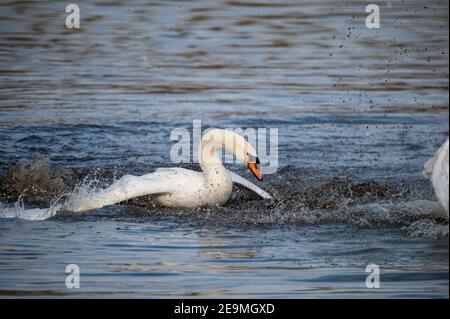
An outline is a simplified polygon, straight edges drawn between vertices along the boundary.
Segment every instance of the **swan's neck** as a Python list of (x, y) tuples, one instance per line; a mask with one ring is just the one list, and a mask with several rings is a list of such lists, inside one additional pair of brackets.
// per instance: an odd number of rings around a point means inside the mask
[(239, 160), (245, 163), (247, 162), (249, 153), (256, 154), (256, 152), (244, 138), (233, 132), (220, 129), (213, 129), (204, 135), (201, 142), (200, 153), (200, 164), (209, 184), (212, 185), (228, 185), (231, 193), (232, 182), (230, 175), (221, 162), (221, 156), (224, 151), (231, 153)]
[(222, 153), (222, 145), (215, 145), (211, 147), (209, 146), (202, 147), (201, 150), (200, 164), (202, 171), (203, 171), (208, 182), (221, 182), (230, 180), (229, 175), (227, 170), (224, 166), (220, 158), (220, 154)]
[(218, 184), (231, 183), (231, 177), (230, 179), (227, 169), (223, 165), (221, 158), (222, 151), (224, 147), (222, 137), (218, 134), (210, 134), (205, 136), (201, 143), (200, 152), (200, 165), (202, 169), (209, 184)]

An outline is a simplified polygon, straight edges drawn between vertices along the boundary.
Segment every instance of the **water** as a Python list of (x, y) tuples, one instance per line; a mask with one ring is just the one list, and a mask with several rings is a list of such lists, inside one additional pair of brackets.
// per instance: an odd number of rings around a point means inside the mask
[[(407, 297), (448, 298), (448, 220), (440, 216), (431, 187), (421, 173), (424, 163), (448, 136), (448, 3), (437, 1), (392, 1), (381, 5), (381, 29), (365, 28), (365, 2), (292, 1), (284, 2), (262, 0), (249, 5), (239, 1), (155, 1), (144, 6), (137, 1), (78, 1), (81, 11), (81, 30), (69, 30), (64, 27), (66, 2), (1, 2), (0, 12), (0, 209), (13, 206), (21, 199), (26, 207), (46, 207), (86, 181), (103, 185), (126, 173), (145, 174), (160, 166), (170, 166), (171, 130), (178, 127), (192, 128), (192, 119), (202, 120), (203, 127), (276, 127), (279, 131), (279, 171), (257, 184), (277, 197), (273, 202), (263, 201), (237, 187), (233, 198), (223, 207), (194, 210), (181, 210), (153, 207), (147, 197), (84, 214), (62, 212), (45, 222), (0, 218), (0, 296), (49, 297), (261, 297), (312, 298), (361, 297), (378, 298)], [(74, 262), (81, 268), (81, 289), (70, 290), (65, 287), (65, 266)], [(365, 288), (365, 267), (373, 262), (381, 267), (381, 289)], [(227, 166), (253, 182), (253, 177), (238, 164)]]

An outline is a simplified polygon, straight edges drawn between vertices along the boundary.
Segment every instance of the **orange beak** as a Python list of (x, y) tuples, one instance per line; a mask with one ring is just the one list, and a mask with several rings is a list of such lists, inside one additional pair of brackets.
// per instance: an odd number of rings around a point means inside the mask
[(259, 167), (259, 160), (257, 157), (255, 161), (250, 161), (247, 166), (258, 180), (261, 181), (263, 180), (263, 177), (261, 171)]

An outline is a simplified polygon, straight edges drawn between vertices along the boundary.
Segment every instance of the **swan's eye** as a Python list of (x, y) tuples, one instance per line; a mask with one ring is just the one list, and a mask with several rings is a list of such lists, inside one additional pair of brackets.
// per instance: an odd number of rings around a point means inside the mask
[(252, 162), (258, 164), (260, 164), (260, 161), (258, 157), (254, 155), (252, 155), (248, 153), (247, 154), (247, 158), (249, 163)]

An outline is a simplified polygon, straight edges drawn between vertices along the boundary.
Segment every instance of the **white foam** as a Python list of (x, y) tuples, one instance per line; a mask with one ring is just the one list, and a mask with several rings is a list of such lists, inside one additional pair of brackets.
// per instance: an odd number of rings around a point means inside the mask
[(96, 180), (89, 180), (91, 181), (84, 180), (82, 184), (76, 187), (63, 204), (58, 203), (62, 196), (56, 198), (48, 208), (32, 208), (26, 209), (20, 197), (13, 207), (8, 207), (7, 205), (0, 203), (0, 218), (16, 218), (28, 220), (46, 220), (56, 215), (58, 212), (63, 210), (68, 211), (77, 211), (77, 207), (85, 202), (91, 195), (100, 189), (96, 186), (97, 182)]
[(55, 216), (57, 212), (61, 209), (61, 205), (54, 205), (48, 208), (40, 209), (42, 208), (37, 208), (25, 209), (23, 203), (17, 202), (14, 207), (4, 207), (4, 205), (0, 205), (0, 218), (16, 218), (28, 220), (45, 220)]

